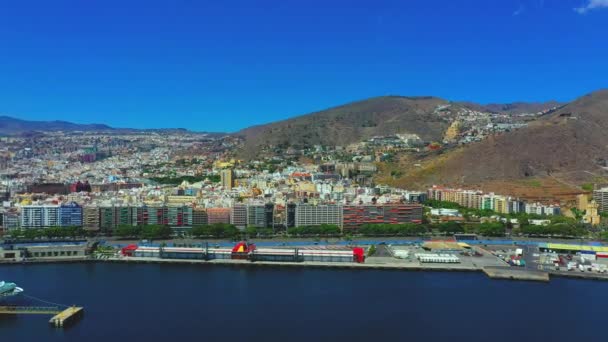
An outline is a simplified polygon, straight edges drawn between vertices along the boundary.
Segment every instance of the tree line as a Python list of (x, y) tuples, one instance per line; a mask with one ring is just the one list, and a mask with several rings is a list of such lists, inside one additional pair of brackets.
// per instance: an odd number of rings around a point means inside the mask
[(84, 237), (90, 234), (81, 227), (48, 227), (50, 228), (32, 229), (27, 229), (13, 230), (8, 232), (4, 235), (8, 238), (21, 239), (32, 240), (36, 239), (49, 238), (71, 238)]
[[(345, 229), (341, 230), (339, 226), (326, 224), (317, 226), (305, 226), (289, 228), (286, 232), (289, 237), (350, 237), (354, 236), (371, 237), (396, 236), (419, 236), (440, 235), (449, 236), (460, 233), (476, 234), (489, 237), (503, 237), (510, 231), (513, 236), (548, 237), (568, 237), (575, 238), (588, 236), (590, 232), (581, 224), (574, 223), (566, 218), (561, 217), (550, 224), (542, 226), (526, 224), (513, 229), (510, 223), (504, 224), (500, 222), (488, 222), (476, 224), (465, 224), (457, 222), (450, 222), (430, 224), (364, 224), (356, 230)], [(186, 234), (195, 238), (237, 239), (246, 238), (273, 238), (278, 232), (270, 228), (247, 227), (243, 232), (232, 224), (222, 223), (195, 226)], [(11, 238), (32, 240), (38, 238), (72, 238), (90, 236), (96, 233), (86, 231), (80, 227), (53, 227), (42, 229), (25, 229), (8, 232), (5, 236)], [(173, 230), (167, 225), (148, 225), (142, 226), (120, 225), (111, 232), (113, 236), (128, 239), (170, 239), (174, 234)], [(608, 240), (608, 232), (600, 232), (600, 237)]]

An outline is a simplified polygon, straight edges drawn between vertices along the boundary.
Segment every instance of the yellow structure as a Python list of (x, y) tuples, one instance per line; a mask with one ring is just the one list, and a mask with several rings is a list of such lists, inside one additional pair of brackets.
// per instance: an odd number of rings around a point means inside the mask
[(221, 179), (221, 183), (224, 188), (229, 190), (233, 188), (235, 185), (235, 174), (233, 170), (231, 169), (225, 169), (220, 172)]
[(196, 197), (195, 196), (181, 195), (170, 195), (166, 197), (166, 201), (171, 204), (183, 204), (192, 203), (196, 201)]
[(458, 121), (454, 121), (446, 131), (444, 135), (444, 139), (443, 140), (447, 142), (452, 142), (456, 140), (459, 134), (460, 130), (460, 122)]
[(498, 212), (499, 213), (507, 214), (509, 212), (508, 209), (508, 202), (506, 198), (502, 196), (498, 196), (494, 198), (494, 211)]
[(577, 209), (581, 211), (587, 210), (587, 207), (589, 203), (587, 194), (580, 194), (576, 196), (577, 204)]
[(221, 161), (219, 160), (214, 163), (214, 167), (217, 169), (234, 168), (235, 166), (236, 165), (241, 163), (243, 161), (239, 160), (232, 159), (228, 161)]
[(583, 220), (584, 222), (595, 226), (595, 225), (599, 225), (601, 221), (601, 217), (599, 216), (598, 211), (599, 206), (595, 200), (592, 200), (587, 206), (585, 216), (584, 214)]

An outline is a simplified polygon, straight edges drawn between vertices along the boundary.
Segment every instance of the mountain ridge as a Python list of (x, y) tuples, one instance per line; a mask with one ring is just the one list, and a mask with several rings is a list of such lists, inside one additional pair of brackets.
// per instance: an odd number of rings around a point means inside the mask
[(450, 184), (454, 186), (465, 186), (478, 185), (499, 180), (517, 180), (537, 178), (554, 179), (568, 185), (576, 185), (605, 178), (608, 156), (608, 144), (606, 144), (605, 133), (608, 128), (608, 90), (604, 89), (580, 97), (551, 113), (532, 122), (526, 127), (506, 133), (490, 136), (486, 139), (447, 152), (442, 155), (423, 158), (419, 169), (408, 168), (404, 165), (405, 170), (403, 178), (394, 180), (393, 184), (416, 184), (420, 186), (427, 186), (433, 184)]
[(47, 121), (31, 120), (26, 120), (20, 119), (6, 115), (0, 115), (0, 134), (9, 135), (13, 135), (24, 134), (34, 132), (49, 132), (64, 131), (68, 132), (81, 131), (87, 132), (100, 131), (123, 132), (185, 132), (207, 134), (226, 134), (219, 132), (194, 132), (184, 128), (141, 129), (129, 128), (117, 128), (104, 124), (93, 123), (89, 124), (80, 124), (62, 120), (51, 120)]

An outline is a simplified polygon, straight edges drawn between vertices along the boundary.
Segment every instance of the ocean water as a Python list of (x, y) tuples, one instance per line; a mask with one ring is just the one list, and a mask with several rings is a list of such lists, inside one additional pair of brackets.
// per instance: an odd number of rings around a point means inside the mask
[[(65, 329), (55, 329), (48, 324), (49, 316), (26, 315), (16, 316), (0, 316), (0, 340), (5, 341), (335, 341), (566, 341), (586, 339), (608, 341), (605, 319), (608, 308), (608, 283), (604, 282), (554, 278), (550, 283), (491, 280), (481, 273), (455, 273), (355, 270), (335, 270), (195, 265), (117, 264), (50, 264), (0, 266), (0, 279), (17, 283), (31, 296), (61, 304), (85, 306), (85, 317), (73, 326)], [(34, 303), (30, 298), (21, 300)]]

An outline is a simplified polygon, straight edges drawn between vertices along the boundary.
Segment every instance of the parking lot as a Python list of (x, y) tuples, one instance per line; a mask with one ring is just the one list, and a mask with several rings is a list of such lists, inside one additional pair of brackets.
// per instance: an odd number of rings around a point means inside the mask
[[(508, 267), (508, 264), (499, 259), (486, 250), (480, 247), (474, 246), (469, 249), (464, 249), (460, 251), (431, 251), (423, 248), (419, 245), (385, 245), (381, 244), (376, 246), (376, 251), (373, 256), (366, 258), (366, 263), (373, 264), (393, 265), (397, 266), (421, 268), (437, 268), (435, 267), (458, 269), (481, 269), (485, 267)], [(457, 263), (422, 263), (416, 258), (415, 254), (448, 254), (456, 256), (460, 261)]]

